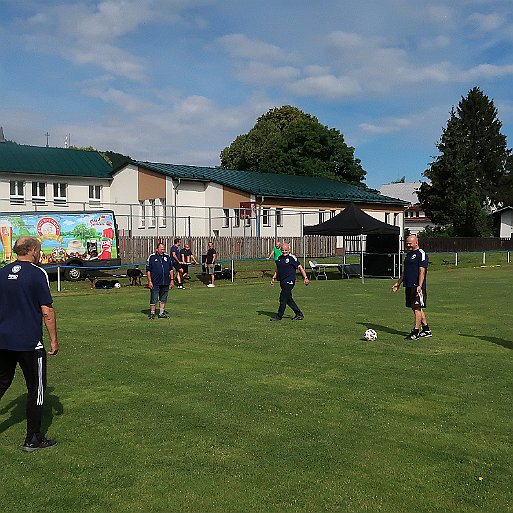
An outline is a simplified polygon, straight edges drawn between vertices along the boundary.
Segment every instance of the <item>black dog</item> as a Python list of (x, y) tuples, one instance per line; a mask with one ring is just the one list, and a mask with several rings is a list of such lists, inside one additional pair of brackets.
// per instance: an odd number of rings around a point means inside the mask
[(120, 286), (118, 280), (96, 280), (94, 284), (94, 288), (99, 289), (109, 289), (116, 288)]
[(142, 285), (141, 284), (141, 278), (143, 275), (142, 271), (138, 268), (128, 268), (126, 274), (130, 281), (130, 286)]

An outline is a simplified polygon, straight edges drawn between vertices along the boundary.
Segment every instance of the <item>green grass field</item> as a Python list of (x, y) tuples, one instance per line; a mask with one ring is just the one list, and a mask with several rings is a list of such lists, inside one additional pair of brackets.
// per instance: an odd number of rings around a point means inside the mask
[[(50, 359), (46, 422), (47, 435), (59, 439), (58, 447), (30, 454), (20, 451), (24, 435), (24, 386), (21, 372), (0, 403), (0, 458), (3, 476), (0, 501), (6, 512), (196, 512), (513, 512), (512, 466), (513, 336), (511, 309), (513, 265), (483, 268), (455, 267), (436, 261), (429, 275), (429, 321), (435, 337), (414, 342), (403, 340), (411, 327), (411, 312), (404, 308), (404, 293), (391, 294), (391, 279), (314, 281), (309, 288), (299, 282), (293, 294), (307, 317), (303, 322), (269, 322), (277, 307), (279, 288), (250, 270), (241, 269), (234, 284), (218, 281), (215, 289), (207, 289), (195, 278), (186, 290), (172, 290), (168, 307), (171, 320), (147, 320), (149, 292), (141, 287), (94, 291), (89, 282), (64, 283), (62, 292), (54, 294), (62, 353)], [(361, 335), (369, 326), (379, 333), (377, 342), (364, 342)]]

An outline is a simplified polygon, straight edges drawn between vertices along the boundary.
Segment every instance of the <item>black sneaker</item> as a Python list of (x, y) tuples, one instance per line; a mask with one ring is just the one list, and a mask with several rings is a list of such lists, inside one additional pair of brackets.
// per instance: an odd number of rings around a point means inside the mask
[(291, 319), (293, 320), (304, 320), (304, 316), (300, 314), (297, 314), (296, 316)]
[(419, 337), (432, 337), (432, 333), (431, 330), (423, 330), (419, 333)]
[(152, 314), (149, 314), (148, 318), (150, 319), (148, 320), (153, 320), (157, 317), (156, 316), (154, 313), (150, 313)]
[(277, 317), (272, 317), (271, 316), (270, 321), (281, 321), (282, 319), (283, 318), (279, 317), (275, 316)]
[(160, 319), (166, 318), (169, 318), (169, 315), (165, 312), (161, 314), (159, 312), (158, 317)]
[(411, 330), (413, 331), (406, 337), (406, 340), (416, 340), (421, 337), (420, 336), (419, 332), (415, 330)]
[(26, 452), (33, 452), (37, 450), (51, 447), (57, 444), (57, 440), (49, 440), (44, 437), (37, 438), (33, 436), (31, 442), (27, 442), (23, 445), (22, 449)]

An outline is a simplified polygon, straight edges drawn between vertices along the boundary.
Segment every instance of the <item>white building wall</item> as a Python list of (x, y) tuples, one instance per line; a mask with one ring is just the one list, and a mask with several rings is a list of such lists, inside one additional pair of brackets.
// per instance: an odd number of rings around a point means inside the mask
[[(153, 219), (150, 201), (144, 201), (144, 213), (139, 201), (138, 181), (139, 173), (137, 166), (128, 165), (115, 174), (112, 181), (79, 177), (39, 176), (12, 174), (3, 174), (0, 179), (0, 210), (9, 211), (110, 209), (115, 211), (119, 229), (133, 235), (166, 236), (206, 236), (210, 237), (223, 236), (254, 236), (275, 237), (281, 240), (291, 237), (301, 236), (304, 226), (319, 224), (320, 220), (318, 208), (286, 208), (266, 207), (269, 213), (267, 226), (263, 221), (263, 206), (258, 206), (252, 214), (251, 219), (240, 219), (237, 224), (238, 209), (228, 208), (229, 219), (226, 218), (223, 187), (217, 183), (190, 180), (174, 180), (170, 177), (166, 177), (166, 190), (165, 207), (161, 203), (161, 198), (155, 198), (155, 219)], [(21, 204), (11, 204), (9, 186), (10, 180), (21, 180), (25, 181), (25, 202)], [(31, 192), (32, 181), (43, 181), (47, 183), (46, 204), (36, 206), (32, 203)], [(67, 183), (67, 202), (64, 206), (53, 204), (53, 182)], [(382, 221), (403, 227), (403, 215), (390, 213), (387, 219), (385, 212), (376, 212), (368, 211), (370, 215)], [(101, 201), (96, 203), (89, 202), (89, 185), (98, 185), (102, 187)], [(327, 220), (333, 215), (330, 209), (323, 209), (323, 221)]]
[(513, 210), (507, 210), (501, 213), (500, 233), (500, 237), (507, 238), (511, 238), (513, 234)]
[[(18, 211), (22, 212), (29, 211), (54, 210), (82, 210), (104, 208), (103, 203), (110, 203), (110, 193), (109, 180), (105, 179), (61, 176), (22, 175), (15, 173), (11, 174), (2, 174), (0, 181), (0, 210), (13, 212)], [(24, 197), (23, 202), (12, 203), (10, 196), (10, 181), (22, 181), (24, 185)], [(32, 182), (42, 182), (46, 184), (45, 191), (45, 202), (33, 203), (32, 192)], [(54, 190), (53, 186), (55, 183), (66, 184), (66, 201), (64, 202), (54, 199)], [(89, 202), (89, 185), (99, 185), (101, 189), (101, 202)]]

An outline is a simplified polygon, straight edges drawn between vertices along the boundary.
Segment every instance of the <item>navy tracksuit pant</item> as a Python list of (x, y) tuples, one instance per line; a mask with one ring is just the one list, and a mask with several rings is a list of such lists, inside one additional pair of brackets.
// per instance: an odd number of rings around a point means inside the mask
[(44, 348), (31, 351), (15, 351), (0, 349), (0, 399), (11, 385), (15, 375), (16, 365), (19, 364), (25, 379), (27, 390), (26, 412), (27, 426), (26, 442), (30, 442), (33, 435), (40, 436), (43, 410), (44, 392), (46, 388), (46, 352)]

